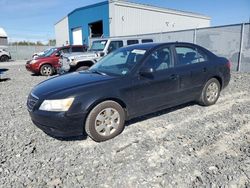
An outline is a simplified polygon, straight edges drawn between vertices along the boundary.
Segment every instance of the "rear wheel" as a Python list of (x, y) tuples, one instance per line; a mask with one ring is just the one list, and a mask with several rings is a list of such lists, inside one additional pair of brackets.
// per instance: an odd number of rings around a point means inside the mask
[(208, 80), (203, 89), (200, 97), (199, 102), (202, 105), (207, 106), (212, 105), (216, 103), (219, 97), (221, 88), (221, 84), (219, 82), (216, 78), (211, 78), (213, 79)]
[(53, 71), (54, 73), (52, 66), (48, 64), (43, 65), (40, 69), (40, 74), (44, 76), (49, 76), (53, 75)]
[(86, 119), (85, 128), (86, 133), (94, 140), (98, 142), (104, 141), (113, 138), (122, 132), (124, 128), (125, 118), (125, 113), (123, 108), (117, 103), (113, 101), (104, 101), (93, 108)]
[(4, 55), (0, 57), (0, 61), (3, 62), (8, 62), (9, 61), (9, 57), (6, 55)]

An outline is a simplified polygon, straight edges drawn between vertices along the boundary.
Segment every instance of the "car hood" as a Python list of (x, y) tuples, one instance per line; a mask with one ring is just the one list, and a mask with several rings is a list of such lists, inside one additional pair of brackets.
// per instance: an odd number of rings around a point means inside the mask
[(32, 90), (32, 94), (38, 97), (39, 98), (43, 98), (49, 95), (59, 92), (78, 87), (88, 86), (86, 85), (94, 84), (108, 80), (113, 79), (114, 77), (106, 75), (102, 75), (95, 73), (87, 72), (83, 71), (81, 72), (76, 72), (60, 76), (55, 77), (40, 83)]
[(98, 57), (97, 52), (85, 52), (77, 56), (75, 56), (76, 59), (87, 58), (94, 58)]

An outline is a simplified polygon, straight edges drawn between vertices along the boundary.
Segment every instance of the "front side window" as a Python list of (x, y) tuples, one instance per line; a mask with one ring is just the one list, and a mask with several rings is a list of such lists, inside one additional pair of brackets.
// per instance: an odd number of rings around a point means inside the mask
[(111, 41), (108, 48), (108, 53), (109, 53), (123, 46), (123, 41)]
[(198, 51), (194, 48), (188, 47), (176, 47), (177, 58), (178, 60), (177, 64), (178, 66), (192, 64), (199, 63), (207, 61), (207, 56), (203, 53)]
[(89, 69), (91, 71), (96, 71), (108, 74), (116, 75), (120, 76), (129, 74), (138, 62), (140, 62), (147, 50), (141, 49), (122, 48), (124, 49), (119, 49), (116, 51), (112, 52), (100, 60)]
[(159, 49), (158, 49), (153, 52), (149, 56), (145, 62), (144, 66), (148, 68), (152, 68), (155, 71), (159, 71), (168, 69), (172, 67), (172, 61), (170, 49), (167, 47)]

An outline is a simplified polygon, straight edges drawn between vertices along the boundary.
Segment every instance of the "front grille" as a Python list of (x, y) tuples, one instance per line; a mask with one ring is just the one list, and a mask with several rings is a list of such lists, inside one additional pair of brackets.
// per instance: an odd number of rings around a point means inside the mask
[(31, 93), (28, 97), (27, 102), (28, 111), (31, 111), (29, 112), (33, 111), (34, 108), (39, 99), (39, 98), (35, 96), (35, 95)]

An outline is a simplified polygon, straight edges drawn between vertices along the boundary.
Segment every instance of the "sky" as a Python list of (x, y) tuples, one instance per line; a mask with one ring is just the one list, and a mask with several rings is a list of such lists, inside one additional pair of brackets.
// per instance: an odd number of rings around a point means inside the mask
[[(105, 0), (41, 0), (43, 1), (35, 0), (0, 0), (0, 27), (3, 27), (6, 31), (9, 37), (9, 41), (11, 42), (23, 40), (32, 41), (40, 41), (44, 42), (50, 39), (55, 39), (54, 28), (54, 24), (73, 10), (80, 7), (104, 1)], [(212, 17), (211, 26), (225, 25), (245, 22), (249, 22), (250, 16), (250, 0), (153, 0), (130, 0), (131, 2), (140, 3), (161, 7), (203, 14)]]

